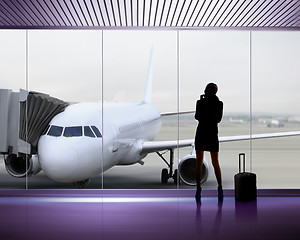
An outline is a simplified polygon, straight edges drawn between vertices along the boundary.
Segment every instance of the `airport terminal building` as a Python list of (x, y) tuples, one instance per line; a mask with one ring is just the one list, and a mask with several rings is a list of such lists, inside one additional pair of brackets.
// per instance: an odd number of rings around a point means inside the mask
[[(300, 214), (300, 147), (299, 71), (300, 37), (300, 0), (273, 1), (269, 0), (203, 1), (181, 0), (77, 0), (2, 0), (0, 4), (0, 203), (1, 212), (0, 239), (6, 239), (161, 239), (165, 238), (214, 239), (229, 239), (241, 237), (245, 239), (298, 239), (300, 233), (297, 225)], [(195, 199), (197, 175), (196, 168), (199, 157), (194, 139), (199, 119), (195, 119), (196, 104), (203, 96), (208, 83), (216, 83), (218, 99), (223, 102), (222, 121), (218, 124), (219, 160), (222, 174), (223, 196), (218, 193), (213, 161), (209, 152), (204, 153), (201, 178), (202, 196)], [(246, 177), (255, 176), (251, 187), (237, 179), (238, 173)], [(239, 161), (244, 156), (245, 164)]]

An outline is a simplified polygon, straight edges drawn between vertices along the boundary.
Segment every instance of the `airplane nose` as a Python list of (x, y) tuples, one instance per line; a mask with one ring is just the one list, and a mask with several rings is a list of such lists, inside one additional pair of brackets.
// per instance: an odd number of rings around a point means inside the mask
[(66, 146), (66, 144), (59, 144), (51, 142), (47, 142), (47, 144), (39, 144), (39, 159), (42, 170), (44, 171), (46, 175), (54, 180), (62, 182), (71, 182), (76, 181), (73, 176), (76, 176), (76, 171), (78, 168), (78, 158), (79, 160), (78, 154), (74, 148)]

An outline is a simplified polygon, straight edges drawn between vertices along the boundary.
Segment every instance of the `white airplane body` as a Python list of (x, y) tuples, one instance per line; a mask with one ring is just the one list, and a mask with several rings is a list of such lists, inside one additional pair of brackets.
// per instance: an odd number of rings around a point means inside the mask
[[(64, 111), (53, 118), (46, 135), (41, 136), (38, 144), (39, 160), (42, 169), (48, 176), (57, 181), (68, 182), (75, 182), (85, 180), (97, 175), (116, 165), (127, 165), (136, 163), (146, 156), (146, 154), (141, 154), (143, 141), (152, 141), (159, 132), (161, 124), (160, 117), (160, 113), (155, 106), (147, 103), (99, 103), (80, 103), (69, 106)], [(70, 136), (66, 137), (65, 131), (73, 127), (81, 128), (81, 133), (77, 136)], [(52, 126), (61, 127), (61, 133), (53, 137), (49, 132)], [(101, 132), (101, 137), (97, 137), (92, 126), (97, 128)], [(91, 135), (86, 137), (86, 130), (93, 130)]]

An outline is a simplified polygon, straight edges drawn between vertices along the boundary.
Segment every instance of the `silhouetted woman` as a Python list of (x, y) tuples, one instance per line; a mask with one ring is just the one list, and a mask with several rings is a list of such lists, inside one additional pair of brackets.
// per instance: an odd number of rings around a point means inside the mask
[(195, 137), (196, 163), (196, 184), (197, 182), (196, 200), (200, 200), (202, 187), (201, 189), (202, 168), (204, 155), (204, 151), (209, 151), (211, 156), (212, 164), (214, 168), (215, 175), (218, 183), (218, 197), (223, 198), (221, 171), (219, 164), (218, 154), (219, 152), (218, 127), (218, 123), (221, 121), (223, 114), (223, 103), (216, 95), (218, 89), (217, 85), (213, 83), (209, 83), (206, 87), (204, 93), (197, 102), (196, 107), (195, 119), (198, 120), (198, 124)]

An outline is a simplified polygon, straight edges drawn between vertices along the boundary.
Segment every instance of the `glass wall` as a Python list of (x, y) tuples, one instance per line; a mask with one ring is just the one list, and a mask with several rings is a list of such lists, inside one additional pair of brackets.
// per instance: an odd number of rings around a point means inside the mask
[[(194, 110), (196, 107), (196, 102), (204, 92), (206, 85), (211, 82), (216, 83), (219, 89), (217, 95), (224, 105), (223, 114), (223, 118), (219, 126), (219, 136), (229, 136), (249, 134), (250, 113), (249, 82), (249, 32), (217, 31), (181, 31), (180, 36), (180, 94), (179, 92), (180, 111)], [(249, 140), (244, 142), (224, 143), (220, 142), (220, 151), (219, 156), (223, 177), (223, 181), (224, 188), (233, 189), (233, 176), (237, 171), (238, 161), (237, 157), (239, 152), (250, 153)], [(180, 116), (180, 138), (193, 138), (197, 127), (197, 122), (194, 118), (194, 113)], [(209, 168), (207, 181), (203, 184), (203, 188), (210, 188), (215, 189), (217, 185), (211, 161), (210, 153), (206, 152), (204, 161)], [(181, 158), (189, 153), (191, 149), (180, 149)], [(181, 184), (182, 189), (187, 186)]]
[[(45, 155), (51, 155), (54, 160), (59, 162), (56, 168), (61, 168), (61, 176), (52, 176), (51, 169), (45, 174), (55, 179), (50, 179), (42, 173), (29, 178), (29, 188), (72, 188), (69, 182), (64, 183), (55, 181), (57, 179), (64, 181), (68, 181), (68, 175), (72, 175), (81, 174), (87, 166), (81, 164), (86, 161), (90, 151), (84, 148), (87, 148), (100, 138), (85, 136), (85, 129), (90, 130), (91, 125), (88, 116), (91, 111), (89, 103), (83, 108), (76, 103), (93, 102), (101, 102), (102, 100), (102, 51), (102, 31), (64, 31), (56, 30), (44, 31), (34, 30), (28, 32), (28, 81), (30, 91), (35, 91), (44, 93), (68, 103), (74, 110), (70, 110), (69, 118), (62, 116), (52, 123), (55, 126), (63, 127), (61, 134), (63, 137), (53, 144), (53, 150), (47, 149), (48, 153)], [(82, 144), (80, 138), (75, 135), (71, 137), (66, 130), (75, 131), (74, 128), (69, 127), (79, 127), (86, 143)], [(90, 184), (96, 188), (102, 188), (102, 176), (92, 178)], [(100, 112), (98, 121), (99, 123), (98, 129), (101, 125), (101, 104), (94, 109)], [(97, 154), (101, 153), (100, 149), (101, 145), (99, 140), (99, 150)], [(60, 148), (60, 145), (65, 145), (67, 149)], [(69, 153), (72, 158), (68, 164), (69, 158)], [(47, 162), (48, 156), (45, 157)]]
[[(299, 81), (300, 77), (299, 64), (300, 45), (299, 44), (300, 36), (299, 32), (253, 32), (253, 120), (253, 133), (270, 132), (276, 132), (299, 131), (300, 127), (299, 116), (300, 115), (299, 106), (300, 99), (299, 92)], [(275, 139), (265, 139), (253, 141), (253, 170), (258, 174), (258, 188), (299, 188), (300, 177), (298, 173), (300, 169), (299, 158), (299, 137), (286, 137)]]
[[(176, 32), (172, 31), (104, 31), (104, 65), (103, 72), (104, 100), (108, 102), (113, 102), (116, 107), (123, 102), (139, 104), (143, 102), (148, 77), (152, 79), (151, 103), (161, 112), (176, 112), (177, 106), (177, 89), (176, 66)], [(138, 109), (135, 113), (124, 113), (120, 109), (114, 117), (110, 115), (109, 108), (106, 113), (104, 109), (104, 116), (107, 116), (111, 129), (109, 130), (112, 135), (115, 130), (120, 132), (120, 139), (115, 139), (116, 144), (115, 148), (114, 157), (117, 161), (121, 160), (118, 165), (107, 170), (104, 174), (104, 189), (125, 188), (133, 189), (146, 188), (175, 188), (176, 184), (168, 185), (162, 185), (160, 181), (162, 168), (166, 165), (159, 156), (154, 152), (142, 159), (142, 162), (133, 164), (136, 160), (134, 155), (127, 157), (129, 151), (136, 151), (136, 155), (139, 155), (139, 150), (138, 142), (131, 138), (141, 130), (146, 131), (145, 135), (149, 135), (150, 131), (147, 124), (142, 126), (148, 110), (141, 116)], [(115, 127), (121, 122), (118, 120), (124, 118), (122, 125), (127, 125), (126, 119), (131, 117), (130, 114), (134, 116), (141, 125), (129, 130), (136, 133), (126, 136), (127, 131)], [(176, 140), (177, 136), (176, 132), (166, 132), (164, 119), (162, 121), (163, 126), (155, 139), (156, 141), (169, 140)]]
[[(73, 106), (77, 103), (88, 102), (99, 102), (91, 109), (96, 109), (101, 137), (97, 142), (98, 146), (94, 159), (103, 159), (105, 172), (92, 178), (86, 188), (123, 189), (193, 188), (174, 176), (175, 180), (170, 178), (167, 183), (161, 183), (165, 171), (170, 171), (167, 165), (172, 153), (167, 150), (150, 153), (137, 164), (137, 154), (141, 143), (135, 140), (135, 134), (119, 139), (117, 133), (124, 130), (118, 125), (129, 112), (124, 112), (121, 107), (114, 116), (110, 109), (118, 107), (123, 103), (140, 103), (144, 100), (144, 91), (148, 77), (153, 76), (151, 101), (162, 114), (160, 131), (153, 141), (174, 141), (194, 138), (197, 122), (194, 117), (195, 106), (207, 83), (214, 82), (219, 86), (218, 97), (224, 102), (224, 115), (218, 131), (220, 137), (272, 132), (283, 132), (299, 130), (300, 124), (298, 106), (300, 100), (297, 92), (299, 88), (299, 32), (294, 32), (232, 31), (106, 31), (36, 30), (0, 30), (0, 72), (1, 88), (17, 90), (20, 88), (43, 93), (62, 100)], [(286, 138), (220, 142), (220, 163), (222, 171), (224, 188), (233, 189), (233, 176), (238, 170), (238, 153), (246, 152), (247, 170), (251, 169), (258, 175), (258, 188), (299, 188), (299, 178), (297, 173), (300, 169), (297, 159), (300, 153), (298, 147), (299, 137), (284, 137)], [(56, 181), (48, 177), (47, 170), (29, 178), (14, 178), (7, 173), (2, 155), (1, 157), (0, 188), (77, 188), (72, 183)], [(210, 171), (203, 188), (214, 190), (217, 186), (209, 154), (204, 155)], [(173, 174), (180, 161), (192, 152), (192, 147), (174, 149), (174, 159)], [(78, 127), (80, 120), (89, 114), (90, 105), (86, 105), (73, 116), (69, 127)], [(89, 157), (90, 151), (84, 156), (69, 155), (77, 161), (75, 165), (83, 170), (88, 167), (83, 162)], [(82, 135), (89, 130), (94, 138), (98, 138), (87, 118), (85, 124), (80, 123)], [(69, 156), (64, 151), (65, 144), (61, 141), (57, 159), (65, 159)], [(71, 167), (66, 165), (57, 168), (70, 170), (68, 174), (75, 175), (73, 163)], [(144, 122), (138, 112), (134, 117), (139, 116), (139, 127), (144, 127)], [(148, 72), (152, 53), (152, 71)], [(83, 147), (78, 143), (77, 148)]]
[[(19, 88), (26, 89), (26, 31), (10, 30), (0, 30), (0, 89), (11, 89), (14, 91), (19, 91)], [(26, 188), (26, 183), (25, 178), (16, 178), (8, 174), (5, 167), (4, 158), (8, 156), (0, 155), (0, 167), (1, 165), (0, 173), (0, 188), (3, 189), (11, 188), (22, 189)]]

